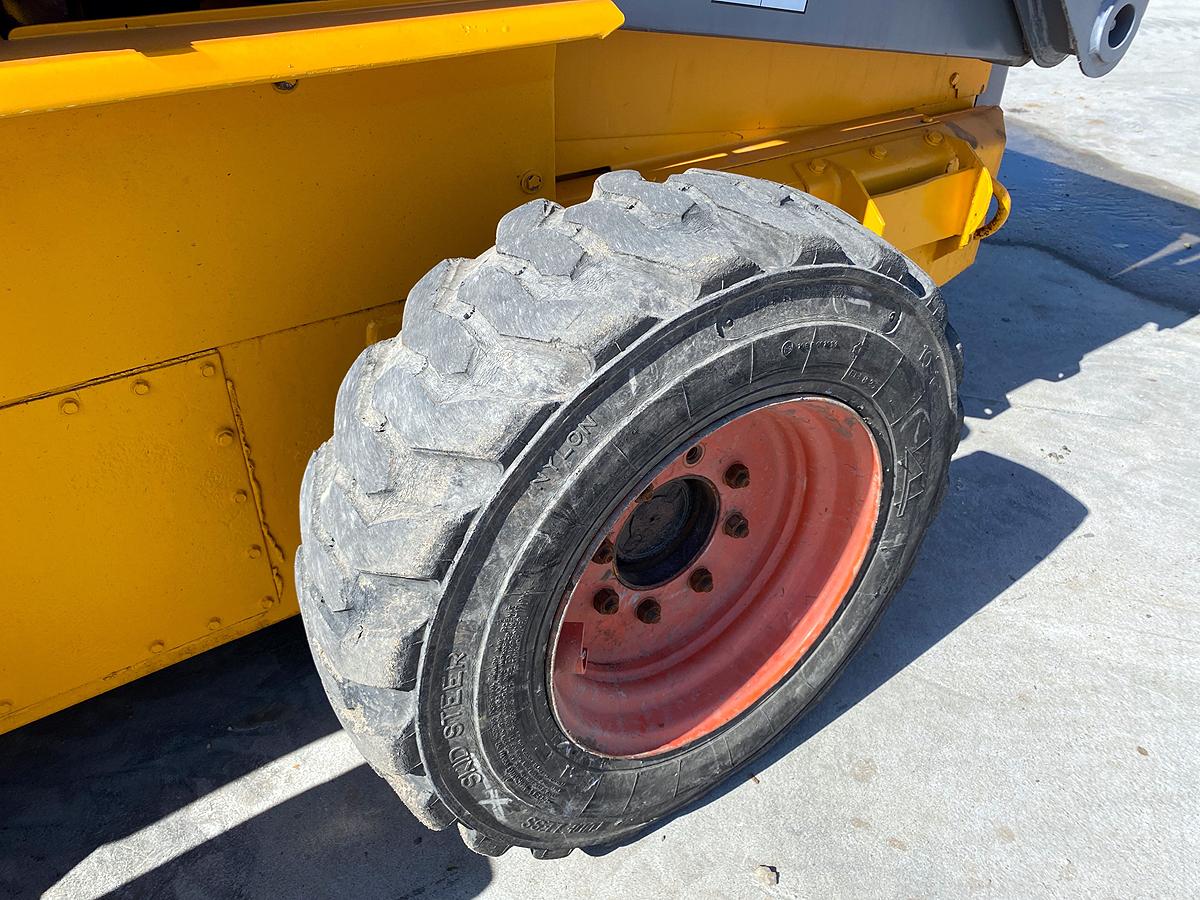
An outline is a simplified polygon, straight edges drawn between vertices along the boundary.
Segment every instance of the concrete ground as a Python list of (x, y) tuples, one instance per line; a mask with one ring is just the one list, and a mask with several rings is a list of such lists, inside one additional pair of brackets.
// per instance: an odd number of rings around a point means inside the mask
[[(984, 897), (1193, 897), (1200, 894), (1200, 394), (1200, 196), (1186, 191), (1197, 160), (1180, 133), (1200, 141), (1200, 84), (1194, 72), (1173, 75), (1171, 102), (1144, 104), (1186, 27), (1195, 49), (1200, 16), (1179, 0), (1155, 0), (1133, 77), (1091, 85), (1072, 69), (1015, 72), (1010, 82), (1012, 147), (1002, 173), (1018, 205), (1014, 221), (982, 250), (978, 266), (946, 288), (951, 310), (968, 350), (967, 435), (953, 465), (951, 490), (912, 576), (871, 641), (815, 712), (760, 764), (639, 841), (602, 855), (539, 863), (520, 850), (491, 861), (465, 851), (456, 833), (427, 833), (355, 755), (324, 701), (297, 622), (286, 623), (0, 738), (0, 895), (57, 897), (503, 898)], [(1107, 101), (1093, 123), (1074, 98), (1104, 89)], [(779, 885), (766, 887), (754, 875), (760, 864), (778, 869)], [(1162, 138), (1156, 159), (1141, 153), (1146, 133)], [(1111, 124), (1137, 120), (1138, 136)]]

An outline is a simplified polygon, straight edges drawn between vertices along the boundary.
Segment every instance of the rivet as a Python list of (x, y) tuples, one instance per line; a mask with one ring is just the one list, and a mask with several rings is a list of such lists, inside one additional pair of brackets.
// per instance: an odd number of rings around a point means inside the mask
[(870, 155), (877, 160), (883, 160), (888, 154), (887, 149), (881, 145), (876, 145), (870, 149)]
[(222, 627), (222, 620), (218, 617), (214, 617), (209, 620), (208, 625), (208, 629), (213, 631), (218, 630)]
[(63, 415), (73, 415), (80, 411), (80, 403), (72, 398), (66, 398), (60, 402), (60, 410)]
[(540, 173), (531, 170), (523, 173), (519, 178), (521, 189), (526, 193), (531, 194), (535, 194), (542, 188), (544, 181)]
[(13, 703), (9, 700), (0, 700), (0, 715), (6, 715), (13, 709)]
[(247, 551), (250, 559), (257, 559), (261, 557), (262, 553), (262, 548), (257, 545), (253, 545)]
[(294, 80), (284, 80), (275, 82), (273, 84), (274, 89), (282, 93), (287, 93), (292, 91), (298, 86), (298, 81)]
[(828, 163), (823, 159), (818, 158), (810, 161), (808, 164), (809, 169), (816, 174), (822, 174), (828, 169)]
[(234, 502), (240, 504), (245, 503), (248, 499), (248, 492), (242, 488), (234, 492), (233, 498)]
[(211, 377), (216, 373), (216, 369), (214, 365), (210, 363), (204, 363), (200, 369), (200, 374), (204, 377)]
[(132, 383), (131, 389), (134, 393), (140, 396), (144, 396), (150, 392), (150, 386), (147, 381), (140, 379)]
[(165, 648), (165, 644), (161, 641), (154, 641), (149, 646), (149, 651), (153, 654), (161, 653)]
[(922, 115), (920, 121), (924, 124), (932, 124), (936, 121), (934, 117), (929, 115)]
[(262, 608), (266, 610), (272, 608), (275, 604), (276, 601), (274, 597), (267, 596), (262, 599), (261, 604)]
[(219, 446), (226, 447), (233, 444), (235, 435), (231, 429), (221, 429), (216, 434), (216, 441)]
[(937, 146), (943, 143), (944, 137), (942, 133), (937, 131), (928, 131), (925, 135), (925, 141), (932, 146)]

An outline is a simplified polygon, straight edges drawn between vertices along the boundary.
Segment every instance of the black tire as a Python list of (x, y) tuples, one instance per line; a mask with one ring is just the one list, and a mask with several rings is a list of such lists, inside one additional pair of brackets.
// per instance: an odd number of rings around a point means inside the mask
[[(470, 848), (493, 856), (519, 844), (546, 858), (623, 838), (692, 801), (770, 745), (816, 701), (862, 642), (906, 576), (940, 500), (961, 421), (957, 393), (963, 363), (937, 288), (913, 263), (837, 209), (789, 187), (725, 173), (694, 170), (659, 184), (627, 171), (602, 175), (590, 200), (570, 209), (535, 200), (500, 221), (496, 247), (474, 260), (444, 261), (419, 282), (408, 298), (402, 335), (367, 349), (349, 371), (338, 397), (334, 437), (315, 454), (304, 477), (301, 503), (303, 546), (295, 564), (302, 611), (316, 662), (334, 708), (366, 759), (426, 825), (438, 829), (457, 822)], [(574, 565), (599, 527), (665, 456), (736, 409), (799, 393), (831, 396), (856, 409), (872, 431), (883, 461), (884, 487), (878, 527), (857, 582), (820, 641), (785, 679), (739, 719), (690, 746), (646, 760), (593, 756), (561, 733), (547, 700), (545, 662), (550, 624)]]

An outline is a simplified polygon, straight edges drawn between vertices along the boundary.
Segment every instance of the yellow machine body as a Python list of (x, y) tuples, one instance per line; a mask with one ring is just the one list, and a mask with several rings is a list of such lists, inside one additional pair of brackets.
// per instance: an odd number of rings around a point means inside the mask
[(535, 196), (578, 201), (601, 171), (632, 167), (656, 179), (693, 166), (735, 170), (796, 185), (847, 209), (944, 282), (972, 263), (1005, 142), (999, 109), (975, 106), (991, 67), (971, 60), (620, 31), (621, 14), (608, 0), (518, 4), (310, 3), (13, 30), (0, 63), (0, 142), (9, 174), (0, 204), (0, 427), (0, 733), (296, 613), (292, 558), (298, 542), (298, 485), (309, 454), (331, 431), (333, 399), (345, 370), (366, 344), (397, 333), (408, 288), (437, 260), (482, 252), (504, 212)]

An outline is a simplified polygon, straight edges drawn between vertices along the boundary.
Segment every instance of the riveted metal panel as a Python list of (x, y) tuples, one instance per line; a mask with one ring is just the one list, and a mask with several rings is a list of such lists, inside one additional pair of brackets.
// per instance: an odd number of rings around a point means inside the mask
[(0, 520), (0, 593), (5, 597), (0, 635), (0, 732), (132, 677), (130, 671), (155, 668), (215, 633), (271, 614), (279, 604), (279, 593), (244, 456), (244, 443), (230, 399), (220, 355), (209, 353), (0, 410), (0, 492), (7, 510)]

